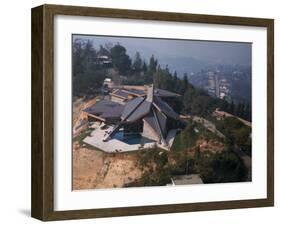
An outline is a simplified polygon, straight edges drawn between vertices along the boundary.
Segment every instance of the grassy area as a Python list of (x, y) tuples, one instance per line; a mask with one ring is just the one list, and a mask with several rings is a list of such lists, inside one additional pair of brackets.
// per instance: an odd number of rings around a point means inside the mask
[(169, 169), (168, 158), (168, 152), (161, 149), (154, 147), (156, 148), (146, 149), (140, 150), (136, 152), (136, 156), (138, 164), (138, 166), (143, 172), (143, 174), (140, 179), (134, 181), (125, 185), (125, 187), (130, 187), (153, 186), (161, 186), (170, 183), (171, 173)]
[(150, 149), (137, 151), (136, 156), (139, 168), (144, 172), (140, 179), (136, 180), (125, 185), (125, 187), (157, 186), (162, 186), (171, 183), (170, 178), (174, 175), (181, 175), (194, 173), (195, 174), (199, 174), (204, 183), (217, 183), (236, 182), (245, 181), (247, 173), (247, 170), (242, 160), (233, 152), (225, 151), (219, 153), (215, 153), (208, 151), (200, 152), (199, 146), (197, 147), (194, 155), (190, 155), (188, 151), (173, 151), (169, 152), (158, 149)]
[(223, 140), (200, 124), (201, 123), (196, 123), (189, 120), (187, 123), (187, 125), (184, 130), (183, 130), (178, 134), (176, 136), (171, 149), (174, 151), (182, 151), (190, 148), (195, 146), (198, 139), (205, 139), (206, 141), (213, 140), (217, 140), (222, 142)]
[(234, 146), (238, 147), (248, 155), (251, 156), (252, 149), (251, 128), (242, 123), (242, 122), (234, 117), (228, 117), (223, 120), (214, 120), (214, 122), (218, 130), (222, 132), (226, 137), (225, 143), (229, 148), (233, 148)]
[(204, 183), (215, 183), (238, 182), (246, 180), (247, 170), (242, 160), (233, 152), (226, 151), (221, 153), (209, 153), (207, 152), (201, 153), (196, 157), (195, 162), (194, 168), (199, 174)]
[(191, 123), (189, 123), (184, 130), (183, 130), (178, 134), (176, 135), (175, 139), (171, 148), (174, 151), (181, 151), (189, 148), (195, 145), (199, 137), (198, 133), (196, 133), (195, 128), (195, 124)]

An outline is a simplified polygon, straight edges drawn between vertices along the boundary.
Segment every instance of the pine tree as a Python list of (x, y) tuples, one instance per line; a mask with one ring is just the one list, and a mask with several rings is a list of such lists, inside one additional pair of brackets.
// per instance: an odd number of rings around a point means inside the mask
[(129, 70), (130, 70), (131, 66), (131, 60), (129, 56), (128, 56), (126, 52), (126, 48), (120, 45), (120, 44), (116, 44), (111, 50), (112, 62), (114, 67), (118, 70), (120, 74), (126, 75)]
[(178, 77), (177, 76), (177, 71), (175, 71), (173, 77), (175, 82), (176, 80), (177, 82)]
[(145, 61), (143, 63), (142, 70), (145, 74), (147, 71), (147, 65)]
[(249, 121), (253, 120), (251, 118), (251, 112), (250, 103), (247, 103), (246, 107), (245, 108), (245, 119)]
[(188, 87), (189, 83), (188, 78), (186, 73), (184, 73), (183, 81), (184, 83), (184, 89), (186, 90)]
[(243, 102), (241, 105), (240, 116), (241, 118), (245, 118), (245, 105)]
[(229, 112), (232, 114), (235, 114), (235, 106), (233, 101), (232, 99), (230, 106)]
[(139, 52), (136, 52), (133, 64), (133, 68), (136, 72), (140, 72), (142, 69), (143, 64), (142, 61), (141, 57)]
[(152, 55), (150, 59), (150, 62), (148, 68), (151, 73), (152, 73), (156, 72), (158, 63), (156, 59), (155, 60), (154, 55)]

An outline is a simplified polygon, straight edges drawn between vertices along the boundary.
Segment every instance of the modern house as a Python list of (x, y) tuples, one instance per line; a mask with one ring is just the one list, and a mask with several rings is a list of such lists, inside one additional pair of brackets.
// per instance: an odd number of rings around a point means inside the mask
[(121, 116), (121, 120), (113, 129), (104, 139), (104, 142), (111, 138), (122, 128), (124, 135), (138, 134), (142, 134), (142, 136), (154, 140), (158, 143), (167, 146), (166, 138), (168, 134), (169, 130), (176, 129), (175, 125), (178, 118), (178, 114), (165, 102), (158, 96), (154, 92), (153, 85), (147, 89), (147, 95), (144, 97), (138, 97), (133, 99), (126, 104), (123, 111)]
[(102, 100), (84, 110), (84, 111), (88, 116), (88, 121), (100, 121), (107, 125), (110, 129), (107, 130), (102, 137), (102, 141), (106, 143), (113, 139), (115, 139), (117, 135), (127, 140), (134, 139), (138, 137), (146, 138), (165, 149), (169, 149), (171, 145), (171, 139), (175, 136), (178, 129), (179, 115), (172, 109), (168, 103), (163, 100), (166, 98), (173, 98), (180, 95), (165, 90), (155, 89), (152, 84), (151, 86), (147, 86), (145, 90), (125, 89), (116, 89), (111, 93), (111, 97), (118, 97), (110, 100)]

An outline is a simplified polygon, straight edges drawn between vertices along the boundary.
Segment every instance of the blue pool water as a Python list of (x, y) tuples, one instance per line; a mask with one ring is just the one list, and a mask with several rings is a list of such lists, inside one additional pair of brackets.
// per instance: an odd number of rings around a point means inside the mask
[(113, 138), (114, 138), (123, 142), (131, 145), (140, 144), (151, 143), (156, 141), (149, 139), (142, 136), (140, 135), (142, 134), (136, 134), (128, 135), (124, 136), (124, 132), (122, 131), (120, 131), (116, 133)]

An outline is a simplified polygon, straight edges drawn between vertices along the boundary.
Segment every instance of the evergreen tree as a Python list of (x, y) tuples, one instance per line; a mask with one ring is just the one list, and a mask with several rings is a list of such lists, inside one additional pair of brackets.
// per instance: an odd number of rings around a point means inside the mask
[(113, 66), (117, 69), (118, 69), (119, 73), (125, 75), (129, 72), (131, 65), (131, 61), (130, 57), (126, 54), (126, 48), (122, 46), (119, 44), (117, 44), (111, 49), (111, 53)]
[(251, 117), (251, 110), (250, 105), (248, 102), (245, 109), (245, 118), (246, 120), (251, 121), (252, 120)]
[(240, 114), (241, 119), (242, 118), (245, 118), (245, 106), (243, 102), (241, 105)]
[(186, 90), (188, 87), (189, 83), (188, 78), (186, 73), (185, 72), (183, 79), (184, 90)]
[(177, 82), (178, 78), (177, 75), (177, 71), (175, 71), (173, 76), (174, 80), (174, 82)]
[(74, 40), (73, 43), (73, 49), (72, 56), (73, 62), (72, 60), (73, 76), (75, 77), (84, 72), (83, 59), (83, 53), (82, 42), (81, 44), (80, 40)]
[(141, 57), (139, 52), (136, 52), (133, 64), (133, 68), (136, 72), (140, 72), (142, 69), (143, 64), (142, 61)]
[(235, 106), (233, 101), (232, 99), (230, 106), (229, 113), (234, 114), (235, 112)]
[(149, 67), (148, 67), (150, 72), (152, 73), (156, 72), (158, 63), (156, 59), (155, 60), (154, 55), (152, 55), (150, 59)]
[(144, 62), (142, 68), (142, 70), (145, 74), (147, 71), (147, 65), (145, 61)]
[(110, 54), (110, 51), (107, 49), (102, 45), (101, 44), (98, 52), (98, 55), (104, 56), (108, 56), (109, 58)]

